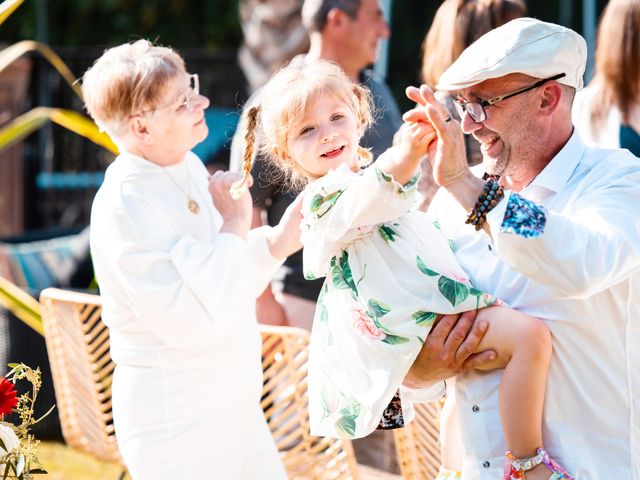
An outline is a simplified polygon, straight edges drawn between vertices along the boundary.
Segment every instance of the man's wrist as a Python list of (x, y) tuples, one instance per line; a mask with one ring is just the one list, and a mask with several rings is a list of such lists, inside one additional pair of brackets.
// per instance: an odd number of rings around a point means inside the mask
[(474, 206), (478, 197), (482, 192), (484, 181), (474, 176), (469, 169), (467, 171), (449, 183), (444, 187), (458, 202), (465, 210), (470, 211)]

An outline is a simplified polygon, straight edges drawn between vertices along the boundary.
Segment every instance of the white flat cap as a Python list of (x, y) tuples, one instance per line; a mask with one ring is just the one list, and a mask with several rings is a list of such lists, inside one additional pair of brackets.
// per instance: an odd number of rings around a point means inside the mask
[(582, 37), (572, 30), (559, 25), (544, 22), (531, 18), (520, 18), (511, 21), (485, 34), (467, 48), (453, 64), (440, 76), (436, 89), (451, 91), (463, 89), (491, 79), (514, 73), (520, 73), (541, 79), (547, 78), (562, 73), (566, 74), (558, 82), (578, 89), (582, 88), (587, 55), (586, 43)]

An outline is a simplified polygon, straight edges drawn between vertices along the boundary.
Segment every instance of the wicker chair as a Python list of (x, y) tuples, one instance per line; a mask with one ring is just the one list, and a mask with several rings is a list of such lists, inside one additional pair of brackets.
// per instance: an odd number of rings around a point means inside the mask
[[(111, 382), (114, 365), (110, 357), (108, 330), (100, 319), (101, 305), (99, 296), (54, 289), (45, 289), (40, 296), (47, 347), (50, 360), (59, 414), (64, 437), (68, 445), (91, 454), (100, 459), (124, 465), (118, 453), (111, 411)], [(313, 437), (308, 434), (307, 387), (307, 364), (309, 335), (305, 330), (289, 327), (266, 327), (262, 329), (264, 385), (262, 403), (267, 419), (290, 479), (321, 480), (359, 479), (357, 464), (350, 441)]]
[[(111, 408), (111, 384), (114, 367), (109, 351), (109, 337), (108, 330), (101, 320), (101, 302), (98, 296), (50, 288), (43, 291), (40, 297), (45, 336), (55, 390), (57, 407), (64, 438), (68, 445), (88, 453), (101, 460), (117, 463), (125, 469), (117, 448)], [(125, 477), (124, 471), (120, 479)]]
[(401, 473), (404, 480), (423, 480), (434, 479), (437, 475), (440, 464), (439, 429), (439, 418), (442, 405), (441, 401), (422, 404), (415, 404), (415, 419), (403, 428), (394, 430), (395, 441)]
[(306, 330), (290, 327), (275, 327), (261, 326), (263, 341), (263, 361), (264, 383), (262, 406), (282, 458), (290, 480), (322, 480), (359, 479), (358, 468), (352, 446), (350, 441), (316, 437), (309, 435), (308, 399), (307, 394), (307, 368), (309, 335)]

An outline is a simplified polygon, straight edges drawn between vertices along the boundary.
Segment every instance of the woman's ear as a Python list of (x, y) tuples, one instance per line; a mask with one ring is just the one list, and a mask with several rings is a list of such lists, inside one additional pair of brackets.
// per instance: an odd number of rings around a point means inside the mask
[(144, 142), (146, 144), (152, 143), (152, 138), (149, 131), (147, 123), (142, 117), (138, 116), (133, 116), (129, 118), (128, 127), (128, 132), (138, 141)]

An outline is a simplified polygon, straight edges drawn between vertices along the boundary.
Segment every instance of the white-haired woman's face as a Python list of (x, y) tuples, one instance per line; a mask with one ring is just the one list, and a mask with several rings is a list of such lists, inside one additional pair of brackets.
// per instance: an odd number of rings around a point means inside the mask
[(190, 75), (184, 72), (179, 74), (168, 83), (155, 108), (147, 110), (138, 114), (144, 121), (149, 134), (149, 141), (153, 142), (154, 146), (162, 149), (167, 153), (174, 153), (180, 158), (196, 145), (204, 140), (209, 132), (205, 120), (205, 109), (210, 105), (208, 98), (199, 94), (197, 75)]

